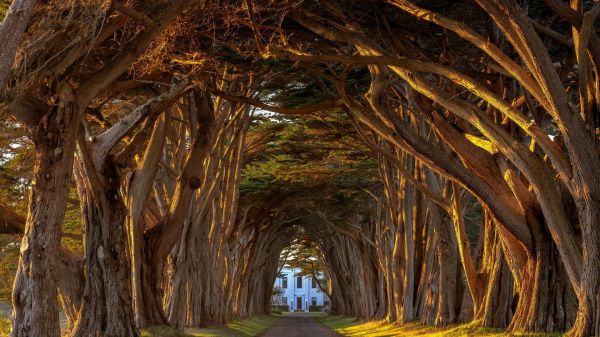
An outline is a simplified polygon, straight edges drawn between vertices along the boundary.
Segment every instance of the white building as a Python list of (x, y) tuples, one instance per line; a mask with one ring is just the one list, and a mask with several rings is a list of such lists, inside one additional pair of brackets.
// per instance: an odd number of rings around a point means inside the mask
[[(299, 268), (285, 268), (281, 270), (281, 276), (277, 277), (274, 286), (274, 290), (279, 290), (281, 294), (277, 304), (283, 305), (287, 305), (290, 311), (297, 311), (308, 312), (310, 306), (329, 306), (329, 300), (324, 292), (320, 289), (316, 280), (312, 277), (308, 277), (297, 275), (301, 272)], [(326, 286), (321, 280), (321, 284), (324, 288)]]

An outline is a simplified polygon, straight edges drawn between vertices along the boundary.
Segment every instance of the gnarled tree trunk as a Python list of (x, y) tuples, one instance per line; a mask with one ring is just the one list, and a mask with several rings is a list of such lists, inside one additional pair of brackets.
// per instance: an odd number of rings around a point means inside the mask
[(79, 130), (80, 112), (69, 86), (62, 81), (59, 85), (59, 105), (42, 120), (32, 131), (32, 136), (36, 149), (36, 162), (30, 198), (29, 209), (24, 235), (22, 240), (19, 264), (13, 291), (13, 326), (11, 334), (14, 337), (36, 337), (41, 336), (58, 337), (60, 333), (57, 288), (56, 272), (57, 266), (57, 257), (60, 247), (62, 227), (70, 184), (76, 139)]
[[(86, 283), (80, 317), (75, 328), (73, 336), (78, 337), (105, 336), (110, 337), (139, 337), (140, 333), (135, 326), (132, 303), (130, 263), (129, 259), (125, 219), (127, 212), (118, 191), (119, 181), (110, 171), (103, 174), (103, 178), (108, 178), (109, 173), (112, 179), (105, 179), (102, 184), (97, 180), (99, 176), (98, 172), (92, 171), (91, 163), (83, 164), (84, 158), (79, 164), (77, 179), (82, 203), (86, 236)], [(108, 185), (109, 180), (112, 184)]]

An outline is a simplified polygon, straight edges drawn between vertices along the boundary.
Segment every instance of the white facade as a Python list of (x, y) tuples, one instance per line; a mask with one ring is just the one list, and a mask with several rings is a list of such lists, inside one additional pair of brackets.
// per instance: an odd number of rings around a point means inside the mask
[[(299, 268), (285, 268), (281, 270), (281, 277), (277, 277), (274, 286), (275, 289), (279, 289), (282, 291), (282, 295), (281, 303), (289, 307), (289, 311), (294, 311), (309, 312), (309, 306), (326, 306), (330, 304), (326, 294), (320, 290), (316, 281), (314, 281), (312, 277), (299, 276), (300, 270)], [(326, 287), (323, 283), (322, 287)]]

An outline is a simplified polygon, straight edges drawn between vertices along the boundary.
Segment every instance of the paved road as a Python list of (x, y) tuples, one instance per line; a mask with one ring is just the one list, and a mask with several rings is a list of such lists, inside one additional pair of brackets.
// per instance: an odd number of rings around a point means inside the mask
[(315, 318), (308, 316), (298, 314), (300, 315), (288, 315), (279, 320), (277, 324), (262, 334), (259, 335), (262, 337), (338, 337), (339, 335), (318, 322)]

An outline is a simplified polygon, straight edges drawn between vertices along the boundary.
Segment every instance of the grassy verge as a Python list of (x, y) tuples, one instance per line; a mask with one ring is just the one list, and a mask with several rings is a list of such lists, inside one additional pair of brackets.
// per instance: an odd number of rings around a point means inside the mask
[[(199, 329), (188, 329), (184, 332), (178, 331), (169, 327), (159, 326), (141, 330), (142, 337), (252, 337), (267, 329), (276, 323), (281, 316), (271, 315), (263, 315), (259, 316), (255, 316), (245, 319), (233, 321), (225, 325)], [(0, 337), (8, 337), (10, 332), (11, 324), (9, 319), (4, 318), (0, 318)]]
[(254, 316), (246, 319), (236, 320), (222, 326), (217, 326), (199, 329), (187, 329), (183, 332), (179, 332), (169, 327), (154, 327), (142, 330), (142, 337), (253, 337), (272, 326), (278, 321), (281, 316), (271, 315), (261, 315), (259, 316)]
[(11, 322), (9, 319), (5, 318), (0, 318), (0, 336), (3, 337), (8, 337), (10, 333), (11, 326)]
[[(474, 337), (495, 337), (508, 336), (508, 334), (501, 330), (492, 329), (479, 327), (477, 322), (441, 329), (416, 323), (411, 323), (400, 326), (381, 322), (360, 322), (352, 318), (336, 316), (327, 316), (317, 318), (320, 322), (344, 336), (378, 337), (389, 336), (406, 337), (410, 336), (431, 337), (461, 337), (465, 336)], [(516, 334), (511, 336), (546, 337), (557, 337), (563, 334)]]
[(313, 317), (317, 318), (318, 317), (322, 317), (327, 316), (327, 314), (323, 312), (282, 312), (281, 315), (286, 316), (298, 316)]

